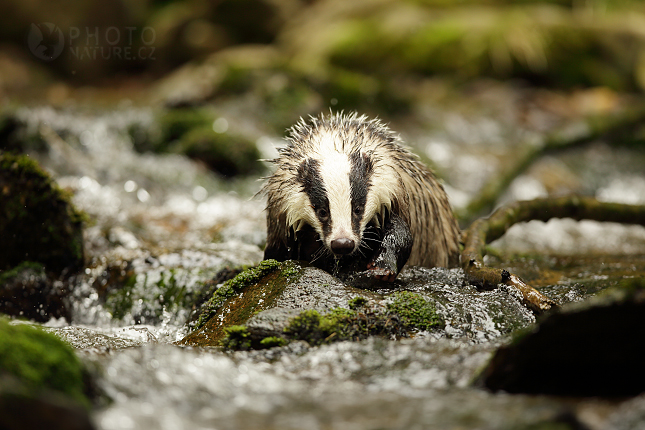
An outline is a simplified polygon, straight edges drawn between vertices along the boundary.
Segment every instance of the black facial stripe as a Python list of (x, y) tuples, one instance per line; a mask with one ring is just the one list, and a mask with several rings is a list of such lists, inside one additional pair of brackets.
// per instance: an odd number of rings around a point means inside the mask
[(351, 166), (349, 175), (351, 204), (352, 210), (352, 228), (357, 237), (360, 231), (360, 222), (363, 216), (368, 193), (371, 185), (370, 181), (373, 171), (373, 163), (371, 159), (368, 155), (357, 152), (353, 152), (349, 156)]
[[(302, 190), (307, 194), (317, 216), (323, 227), (323, 232), (326, 237), (331, 231), (331, 221), (329, 203), (326, 190), (320, 172), (320, 161), (310, 158), (305, 160), (299, 165), (297, 173), (297, 180), (302, 186)], [(319, 209), (325, 210), (327, 214), (326, 218), (319, 216)]]

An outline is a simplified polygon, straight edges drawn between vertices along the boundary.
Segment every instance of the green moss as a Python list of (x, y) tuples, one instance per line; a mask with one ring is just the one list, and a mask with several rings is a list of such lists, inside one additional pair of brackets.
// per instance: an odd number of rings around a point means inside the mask
[(258, 342), (252, 335), (244, 325), (234, 325), (224, 329), (225, 335), (220, 344), (227, 349), (236, 350), (265, 349), (287, 345), (289, 343), (287, 339), (277, 336), (271, 336), (263, 338)]
[(164, 311), (173, 313), (183, 310), (190, 310), (199, 303), (202, 284), (193, 283), (196, 277), (207, 277), (200, 269), (188, 269), (172, 268), (170, 269), (150, 272), (145, 275), (141, 274), (137, 276), (133, 271), (113, 280), (109, 291), (105, 293), (105, 308), (111, 312), (114, 319), (121, 320), (130, 313), (135, 322), (155, 323), (162, 320)]
[(331, 334), (322, 330), (322, 316), (315, 310), (305, 310), (291, 320), (290, 324), (285, 328), (284, 332), (287, 338), (304, 340), (313, 345), (319, 345)]
[(224, 329), (225, 335), (224, 339), (221, 340), (221, 345), (228, 349), (241, 350), (247, 350), (251, 348), (251, 343), (250, 334), (245, 326), (241, 325), (234, 325)]
[(443, 320), (436, 312), (435, 306), (417, 294), (406, 291), (401, 291), (392, 295), (393, 301), (387, 305), (388, 312), (398, 315), (404, 327), (410, 329), (430, 330), (436, 328), (442, 328), (446, 325)]
[(83, 370), (80, 362), (71, 347), (54, 335), (37, 328), (24, 324), (12, 325), (5, 318), (0, 318), (0, 373), (6, 373), (18, 378), (29, 388), (35, 391), (44, 390), (54, 390), (65, 394), (89, 407), (89, 402), (84, 393)]
[(227, 300), (247, 286), (257, 283), (268, 274), (280, 268), (280, 263), (275, 260), (264, 260), (257, 266), (248, 269), (240, 273), (233, 278), (227, 281), (214, 293), (212, 298), (205, 304), (196, 324), (193, 331), (201, 329), (219, 310)]
[(286, 277), (291, 277), (296, 275), (300, 272), (296, 268), (291, 266), (288, 266), (283, 269), (282, 274)]
[(11, 269), (0, 272), (0, 285), (3, 285), (9, 281), (22, 273), (23, 271), (31, 269), (34, 273), (44, 273), (44, 268), (42, 264), (26, 261)]
[(246, 175), (260, 172), (263, 166), (259, 161), (260, 155), (255, 142), (241, 136), (226, 132), (220, 133), (214, 131), (211, 123), (206, 126), (193, 129), (187, 132), (171, 147), (172, 151), (184, 154), (194, 159), (202, 161), (213, 170), (225, 176)]
[(355, 310), (365, 307), (367, 305), (368, 301), (365, 297), (359, 296), (358, 296), (354, 298), (350, 300), (349, 300), (348, 304), (350, 309)]
[(70, 196), (61, 190), (35, 161), (24, 155), (0, 152), (0, 270), (16, 266), (26, 260), (42, 263), (48, 270), (61, 271), (67, 268), (76, 269), (83, 265), (83, 247), (82, 224), (86, 217), (74, 208), (70, 201)]
[(105, 307), (107, 310), (111, 312), (114, 319), (121, 320), (132, 309), (134, 296), (133, 292), (136, 282), (136, 277), (134, 274), (127, 278), (127, 279), (122, 287), (118, 287), (106, 296)]
[(335, 308), (323, 315), (314, 310), (306, 310), (300, 313), (297, 317), (293, 318), (283, 332), (288, 339), (304, 340), (313, 346), (336, 341), (364, 339), (371, 336), (400, 337), (407, 336), (409, 330), (420, 327), (410, 323), (409, 319), (397, 314), (393, 310), (376, 307), (370, 307), (365, 299), (360, 297), (353, 300), (353, 305), (361, 304), (360, 310), (340, 308)]
[(270, 336), (265, 338), (260, 341), (260, 344), (262, 348), (269, 348), (283, 346), (289, 343), (288, 342), (287, 340), (281, 337), (274, 336)]
[(213, 170), (225, 176), (231, 176), (241, 174), (251, 174), (260, 172), (263, 166), (259, 161), (260, 154), (254, 141), (243, 136), (228, 132), (219, 133), (213, 130), (214, 123), (218, 117), (214, 111), (208, 108), (180, 108), (167, 110), (157, 116), (158, 131), (154, 126), (148, 131), (136, 125), (130, 127), (129, 132), (136, 150), (140, 152), (150, 151), (160, 153), (180, 153), (203, 162)]
[[(324, 314), (314, 310), (305, 310), (290, 320), (281, 337), (259, 338), (259, 333), (251, 333), (243, 326), (235, 326), (233, 335), (227, 335), (232, 341), (227, 340), (225, 346), (236, 349), (242, 344), (244, 348), (258, 349), (281, 345), (291, 340), (303, 340), (314, 346), (337, 341), (366, 339), (371, 336), (382, 336), (388, 338), (397, 338), (409, 336), (412, 330), (429, 330), (443, 327), (444, 323), (436, 313), (433, 305), (417, 294), (406, 292), (395, 293), (393, 301), (386, 307), (371, 304), (363, 297), (357, 297), (351, 300), (351, 309), (337, 307)], [(243, 338), (244, 344), (240, 339), (243, 333)]]
[(183, 108), (181, 109), (171, 109), (163, 112), (157, 119), (161, 130), (161, 138), (159, 144), (154, 148), (155, 152), (165, 152), (169, 147), (172, 142), (179, 139), (187, 133), (192, 130), (211, 126), (216, 118), (213, 112), (202, 108)]

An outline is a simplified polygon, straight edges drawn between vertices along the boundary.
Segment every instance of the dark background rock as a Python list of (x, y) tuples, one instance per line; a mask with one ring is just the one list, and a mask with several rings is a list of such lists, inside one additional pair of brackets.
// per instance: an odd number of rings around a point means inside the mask
[(492, 390), (502, 390), (513, 393), (547, 394), (571, 396), (633, 396), (645, 391), (645, 370), (643, 366), (643, 340), (645, 335), (645, 281), (642, 277), (624, 283), (622, 287), (632, 291), (618, 293), (627, 297), (616, 300), (606, 293), (598, 300), (575, 304), (548, 316), (527, 333), (521, 335), (510, 344), (499, 349), (480, 377), (481, 384)]
[(27, 390), (18, 380), (0, 376), (0, 427), (4, 430), (91, 430), (95, 429), (87, 409), (66, 397), (53, 392), (49, 392), (36, 394)]
[(49, 271), (60, 272), (66, 269), (75, 270), (83, 266), (83, 252), (82, 216), (72, 205), (67, 197), (37, 163), (27, 156), (19, 156), (6, 152), (0, 152), (0, 270), (12, 268), (24, 261), (40, 262)]
[(70, 291), (60, 281), (56, 282), (49, 278), (42, 265), (35, 263), (23, 263), (14, 269), (0, 273), (0, 312), (13, 317), (24, 318), (39, 322), (46, 322), (53, 318), (64, 318), (71, 322), (71, 314), (67, 298)]

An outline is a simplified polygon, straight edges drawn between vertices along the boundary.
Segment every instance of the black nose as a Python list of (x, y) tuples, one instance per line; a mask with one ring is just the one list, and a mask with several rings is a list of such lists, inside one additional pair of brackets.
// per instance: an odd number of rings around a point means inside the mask
[(347, 238), (334, 239), (336, 240), (331, 241), (331, 249), (335, 254), (344, 255), (349, 254), (353, 251), (355, 246), (355, 242), (351, 239)]

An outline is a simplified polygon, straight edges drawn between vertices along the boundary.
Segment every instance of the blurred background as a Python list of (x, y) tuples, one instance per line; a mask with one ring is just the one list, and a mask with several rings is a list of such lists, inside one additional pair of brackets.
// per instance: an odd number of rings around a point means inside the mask
[(58, 101), (65, 96), (64, 88), (142, 86), (155, 82), (182, 68), (211, 65), (210, 87), (200, 95), (173, 101), (186, 103), (210, 100), (225, 91), (246, 91), (250, 85), (269, 80), (267, 75), (283, 74), (294, 92), (307, 90), (323, 97), (322, 106), (336, 98), (339, 107), (362, 107), (378, 103), (380, 110), (392, 112), (403, 110), (412, 93), (404, 83), (438, 75), (464, 81), (476, 78), (520, 79), (533, 86), (564, 89), (604, 87), (617, 91), (641, 92), (645, 84), (645, 58), (643, 54), (644, 10), (643, 2), (628, 0), (554, 0), (550, 1), (514, 0), (361, 0), (350, 2), (331, 0), (220, 0), (46, 1), (33, 0), (21, 2), (4, 0), (0, 6), (0, 36), (2, 40), (2, 96), (30, 96)]
[[(131, 150), (139, 154), (182, 154), (230, 183), (240, 178), (256, 178), (267, 171), (267, 165), (256, 160), (274, 156), (286, 129), (301, 117), (331, 110), (356, 110), (386, 120), (442, 178), (463, 225), (507, 201), (574, 192), (627, 203), (643, 202), (645, 191), (641, 118), (645, 80), (645, 6), (641, 1), (619, 0), (354, 0), (186, 0), (1, 1), (0, 6), (0, 98), (4, 113), (2, 146), (42, 155), (56, 137), (91, 156), (90, 145), (109, 146), (91, 127), (107, 128), (120, 137), (119, 151)], [(82, 160), (54, 165), (50, 155), (39, 160), (56, 175), (85, 175), (105, 185), (105, 177), (151, 183), (145, 190), (151, 201), (167, 199), (167, 193), (153, 189), (158, 180), (127, 178), (140, 172), (118, 173), (119, 165), (79, 168)], [(105, 112), (122, 117), (108, 121)]]

